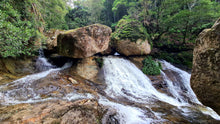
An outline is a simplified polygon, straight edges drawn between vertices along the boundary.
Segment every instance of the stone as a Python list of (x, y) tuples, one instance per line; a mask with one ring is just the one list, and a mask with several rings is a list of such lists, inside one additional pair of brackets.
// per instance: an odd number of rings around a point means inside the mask
[(73, 58), (84, 58), (92, 56), (97, 53), (104, 51), (108, 48), (110, 39), (110, 36), (112, 32), (111, 28), (107, 26), (99, 24), (96, 24), (92, 25), (76, 29), (70, 30), (60, 34), (58, 37), (58, 53), (61, 55)]
[(122, 55), (128, 56), (137, 55), (146, 55), (150, 54), (151, 50), (151, 47), (147, 40), (144, 40), (144, 41), (140, 39), (139, 39), (135, 42), (133, 42), (128, 39), (124, 40), (115, 41), (115, 48), (118, 53)]
[(78, 82), (72, 78), (70, 77), (67, 79), (73, 84), (78, 84)]
[(202, 31), (199, 35), (198, 39), (196, 41), (196, 45), (194, 49), (193, 56), (193, 64), (191, 80), (191, 85), (199, 100), (205, 105), (210, 107), (215, 110), (219, 115), (220, 113), (220, 62), (220, 17), (216, 22), (211, 29), (206, 29)]
[(54, 100), (41, 103), (29, 104), (21, 104), (9, 106), (4, 106), (0, 108), (0, 122), (3, 123), (22, 123), (29, 124), (36, 123), (53, 124), (57, 123), (62, 124), (97, 124), (101, 123), (101, 119), (104, 113), (103, 112), (103, 107), (99, 105), (97, 100), (93, 99), (81, 99), (83, 100), (72, 101), (74, 102), (67, 101), (63, 101), (59, 100), (55, 101)]
[(55, 29), (57, 30), (52, 29), (50, 30), (46, 33), (45, 34), (46, 38), (47, 36), (46, 44), (47, 50), (49, 50), (56, 51), (57, 45), (57, 36), (61, 33), (65, 31), (59, 30)]
[(89, 80), (94, 81), (96, 80), (97, 75), (99, 71), (99, 66), (98, 68), (97, 64), (95, 60), (95, 57), (87, 57), (89, 58), (85, 58), (78, 62), (76, 66), (71, 67), (71, 73), (76, 73), (82, 77)]

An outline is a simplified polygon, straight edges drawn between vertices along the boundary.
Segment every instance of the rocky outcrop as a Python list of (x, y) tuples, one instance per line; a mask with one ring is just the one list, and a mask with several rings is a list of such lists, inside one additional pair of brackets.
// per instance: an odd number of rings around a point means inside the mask
[(97, 124), (101, 123), (101, 119), (104, 113), (103, 112), (103, 107), (102, 107), (98, 104), (97, 100), (91, 99), (82, 99), (84, 100), (79, 100), (72, 102), (58, 100), (56, 101), (50, 101), (42, 103), (30, 104), (21, 104), (10, 106), (1, 107), (0, 110), (0, 119), (1, 123), (19, 123), (30, 124), (34, 123), (37, 124), (41, 123), (48, 124)]
[(99, 68), (95, 60), (95, 57), (87, 57), (89, 58), (85, 58), (79, 61), (76, 66), (71, 67), (71, 69), (70, 74), (75, 73), (76, 73), (82, 77), (89, 80), (94, 81), (96, 81), (96, 77), (99, 71)]
[(128, 56), (135, 55), (148, 55), (151, 51), (151, 47), (147, 40), (144, 41), (140, 39), (139, 38), (136, 42), (132, 42), (128, 39), (124, 40), (116, 41), (115, 43), (115, 47), (116, 51), (122, 55)]
[(37, 58), (32, 57), (28, 58), (24, 57), (25, 58), (1, 58), (0, 61), (0, 84), (9, 82), (22, 77), (26, 75), (31, 74), (35, 72), (35, 59)]
[(196, 45), (194, 49), (193, 66), (191, 80), (191, 85), (194, 91), (201, 102), (205, 105), (209, 106), (215, 110), (219, 115), (220, 113), (220, 62), (220, 17), (216, 23), (215, 23), (211, 29), (206, 29), (200, 33), (199, 37), (196, 41)]
[(97, 24), (93, 24), (95, 25), (92, 25), (76, 29), (67, 31), (63, 33), (58, 36), (58, 53), (61, 55), (74, 58), (83, 58), (92, 56), (97, 53), (101, 52), (107, 49), (110, 39), (111, 31), (112, 33), (111, 28), (103, 25)]
[(52, 29), (53, 30), (50, 30), (46, 33), (45, 34), (46, 38), (47, 36), (46, 44), (47, 50), (49, 50), (56, 51), (57, 43), (57, 37), (60, 33), (64, 32), (64, 31)]

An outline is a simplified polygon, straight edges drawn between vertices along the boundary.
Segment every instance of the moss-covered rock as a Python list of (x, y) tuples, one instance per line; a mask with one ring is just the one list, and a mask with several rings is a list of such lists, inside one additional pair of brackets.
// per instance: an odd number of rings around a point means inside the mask
[(148, 41), (148, 35), (145, 29), (139, 21), (131, 19), (121, 19), (118, 23), (116, 27), (116, 31), (111, 35), (112, 42), (114, 47), (117, 52), (121, 54), (126, 56), (137, 55), (146, 55), (150, 53), (151, 51), (151, 47)]
[(148, 35), (147, 32), (146, 33), (145, 29), (139, 21), (131, 19), (121, 19), (118, 23), (116, 27), (116, 29), (114, 33), (112, 33), (112, 39), (115, 40), (124, 40), (128, 39), (133, 42), (135, 42), (139, 39), (145, 40), (145, 38), (146, 40)]

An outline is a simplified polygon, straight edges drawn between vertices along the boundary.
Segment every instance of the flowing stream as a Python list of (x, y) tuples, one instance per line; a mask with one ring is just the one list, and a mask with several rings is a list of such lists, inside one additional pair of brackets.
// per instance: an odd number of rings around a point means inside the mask
[[(57, 68), (48, 62), (46, 58), (40, 56), (36, 62), (36, 66), (39, 73), (33, 74), (14, 81), (0, 87), (0, 104), (6, 105), (24, 103), (32, 103), (40, 101), (45, 101), (49, 99), (63, 99), (71, 101), (71, 100), (93, 98), (98, 99), (99, 103), (110, 108), (109, 111), (114, 111), (114, 115), (115, 123), (126, 124), (137, 124), (160, 123), (171, 123), (173, 117), (183, 120), (187, 120), (188, 122), (205, 123), (207, 118), (213, 118), (220, 121), (220, 117), (210, 108), (202, 105), (196, 97), (190, 86), (190, 74), (176, 67), (165, 61), (161, 61), (163, 68), (161, 71), (161, 77), (165, 92), (162, 92), (155, 87), (149, 77), (147, 76), (131, 62), (125, 59), (113, 56), (105, 57), (104, 60), (104, 65), (102, 69), (104, 73), (104, 82), (107, 86), (104, 90), (105, 95), (100, 93), (98, 98), (88, 93), (83, 94), (73, 91), (65, 93), (59, 97), (51, 95), (45, 99), (40, 96), (42, 89), (37, 89), (39, 82), (46, 77), (51, 76), (54, 78), (60, 73), (60, 71), (71, 67), (71, 63), (66, 63), (62, 68)], [(53, 87), (49, 87), (47, 92), (57, 90), (64, 91)], [(107, 123), (105, 116), (102, 120), (103, 123)], [(71, 90), (71, 86), (65, 84), (65, 87), (69, 87)], [(108, 111), (106, 115), (110, 114), (112, 113)], [(172, 121), (176, 123), (176, 120)]]

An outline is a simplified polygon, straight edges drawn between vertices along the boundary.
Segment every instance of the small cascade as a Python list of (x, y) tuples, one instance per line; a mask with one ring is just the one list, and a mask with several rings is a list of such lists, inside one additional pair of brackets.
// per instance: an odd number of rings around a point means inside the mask
[[(40, 102), (57, 99), (66, 100), (70, 101), (80, 99), (95, 99), (102, 105), (108, 108), (106, 113), (102, 119), (102, 123), (108, 123), (109, 119), (117, 124), (144, 124), (167, 123), (174, 123), (178, 122), (195, 123), (207, 123), (207, 120), (213, 120), (213, 118), (220, 121), (220, 116), (212, 110), (212, 109), (201, 104), (192, 90), (190, 86), (190, 74), (176, 67), (165, 61), (161, 61), (163, 68), (161, 71), (160, 80), (166, 88), (166, 92), (162, 92), (154, 87), (152, 81), (144, 73), (128, 60), (114, 56), (104, 57), (104, 65), (101, 72), (103, 72), (104, 78), (103, 84), (93, 85), (96, 93), (88, 92), (77, 92), (80, 88), (70, 82), (68, 76), (62, 74), (64, 69), (68, 68), (73, 64), (67, 63), (60, 68), (58, 68), (47, 61), (41, 49), (40, 54), (36, 62), (36, 69), (40, 72), (29, 75), (4, 85), (0, 85), (0, 105), (8, 105), (24, 103), (31, 103)], [(85, 83), (78, 81), (83, 84)]]
[(103, 70), (104, 68), (105, 81), (107, 85), (107, 89), (105, 91), (110, 97), (115, 98), (122, 98), (124, 97), (135, 102), (146, 103), (150, 103), (151, 101), (158, 100), (170, 103), (171, 104), (176, 106), (181, 105), (181, 103), (165, 94), (159, 92), (153, 87), (151, 82), (149, 78), (139, 69), (132, 63), (130, 61), (123, 59), (114, 57), (104, 58), (104, 65)]
[[(120, 123), (125, 124), (130, 124), (134, 120), (129, 120), (131, 117), (134, 118), (135, 123), (157, 123), (166, 122), (170, 122), (162, 117), (166, 115), (171, 113), (168, 111), (177, 111), (173, 116), (182, 116), (192, 121), (197, 122), (196, 117), (199, 117), (198, 113), (202, 114), (209, 115), (218, 120), (220, 119), (220, 117), (214, 111), (209, 108), (202, 105), (198, 100), (195, 95), (190, 86), (190, 74), (177, 68), (165, 61), (161, 61), (164, 69), (161, 73), (163, 80), (166, 84), (169, 92), (172, 96), (160, 92), (155, 89), (152, 85), (152, 83), (148, 77), (132, 63), (129, 61), (121, 58), (113, 57), (105, 57), (104, 60), (104, 64), (103, 71), (104, 69), (105, 82), (108, 86), (105, 90), (108, 99), (110, 97), (113, 102), (105, 98), (102, 98), (98, 101), (105, 106), (109, 106), (117, 111), (116, 117)], [(167, 76), (166, 71), (170, 71), (176, 74), (176, 78), (172, 80)], [(163, 108), (165, 111), (162, 113), (155, 111), (155, 108), (159, 109)], [(166, 109), (166, 105), (170, 109), (166, 110)], [(125, 105), (130, 103), (132, 106)], [(192, 118), (193, 114), (195, 114), (194, 117), (196, 118)], [(117, 101), (117, 103), (114, 102)]]
[(162, 70), (161, 72), (165, 82), (167, 83), (168, 87), (169, 90), (172, 95), (177, 99), (183, 103), (183, 102), (187, 103), (192, 102), (190, 103), (202, 104), (199, 101), (191, 88), (190, 83), (190, 79), (191, 75), (188, 73), (178, 68), (163, 60), (164, 61), (159, 61), (161, 62), (163, 66), (163, 70), (166, 71), (174, 72), (175, 73), (171, 76), (175, 77), (175, 80), (173, 81), (170, 80)]
[[(59, 86), (56, 87), (55, 85), (49, 85), (49, 87), (43, 89), (39, 86), (38, 88), (38, 85), (42, 85), (41, 82), (42, 80), (50, 75), (55, 78), (58, 77), (59, 71), (63, 70), (67, 68), (71, 67), (72, 63), (70, 62), (67, 63), (62, 66), (64, 67), (58, 68), (47, 61), (47, 60), (44, 56), (43, 50), (39, 50), (39, 56), (36, 62), (36, 69), (41, 72), (29, 75), (9, 83), (0, 86), (0, 104), (6, 104), (4, 105), (12, 104), (27, 103), (31, 103), (49, 100), (52, 99), (56, 99), (56, 97), (50, 97), (43, 99), (41, 98), (40, 93), (44, 92), (48, 92), (58, 90)], [(94, 97), (90, 94), (78, 94), (74, 92), (72, 92), (62, 97), (62, 99), (65, 99), (70, 100), (82, 98), (90, 98)]]
[(37, 60), (36, 61), (36, 70), (40, 72), (48, 70), (52, 68), (53, 68), (57, 67), (55, 66), (48, 62), (49, 61), (45, 58), (44, 54), (43, 49), (39, 49), (39, 55)]

